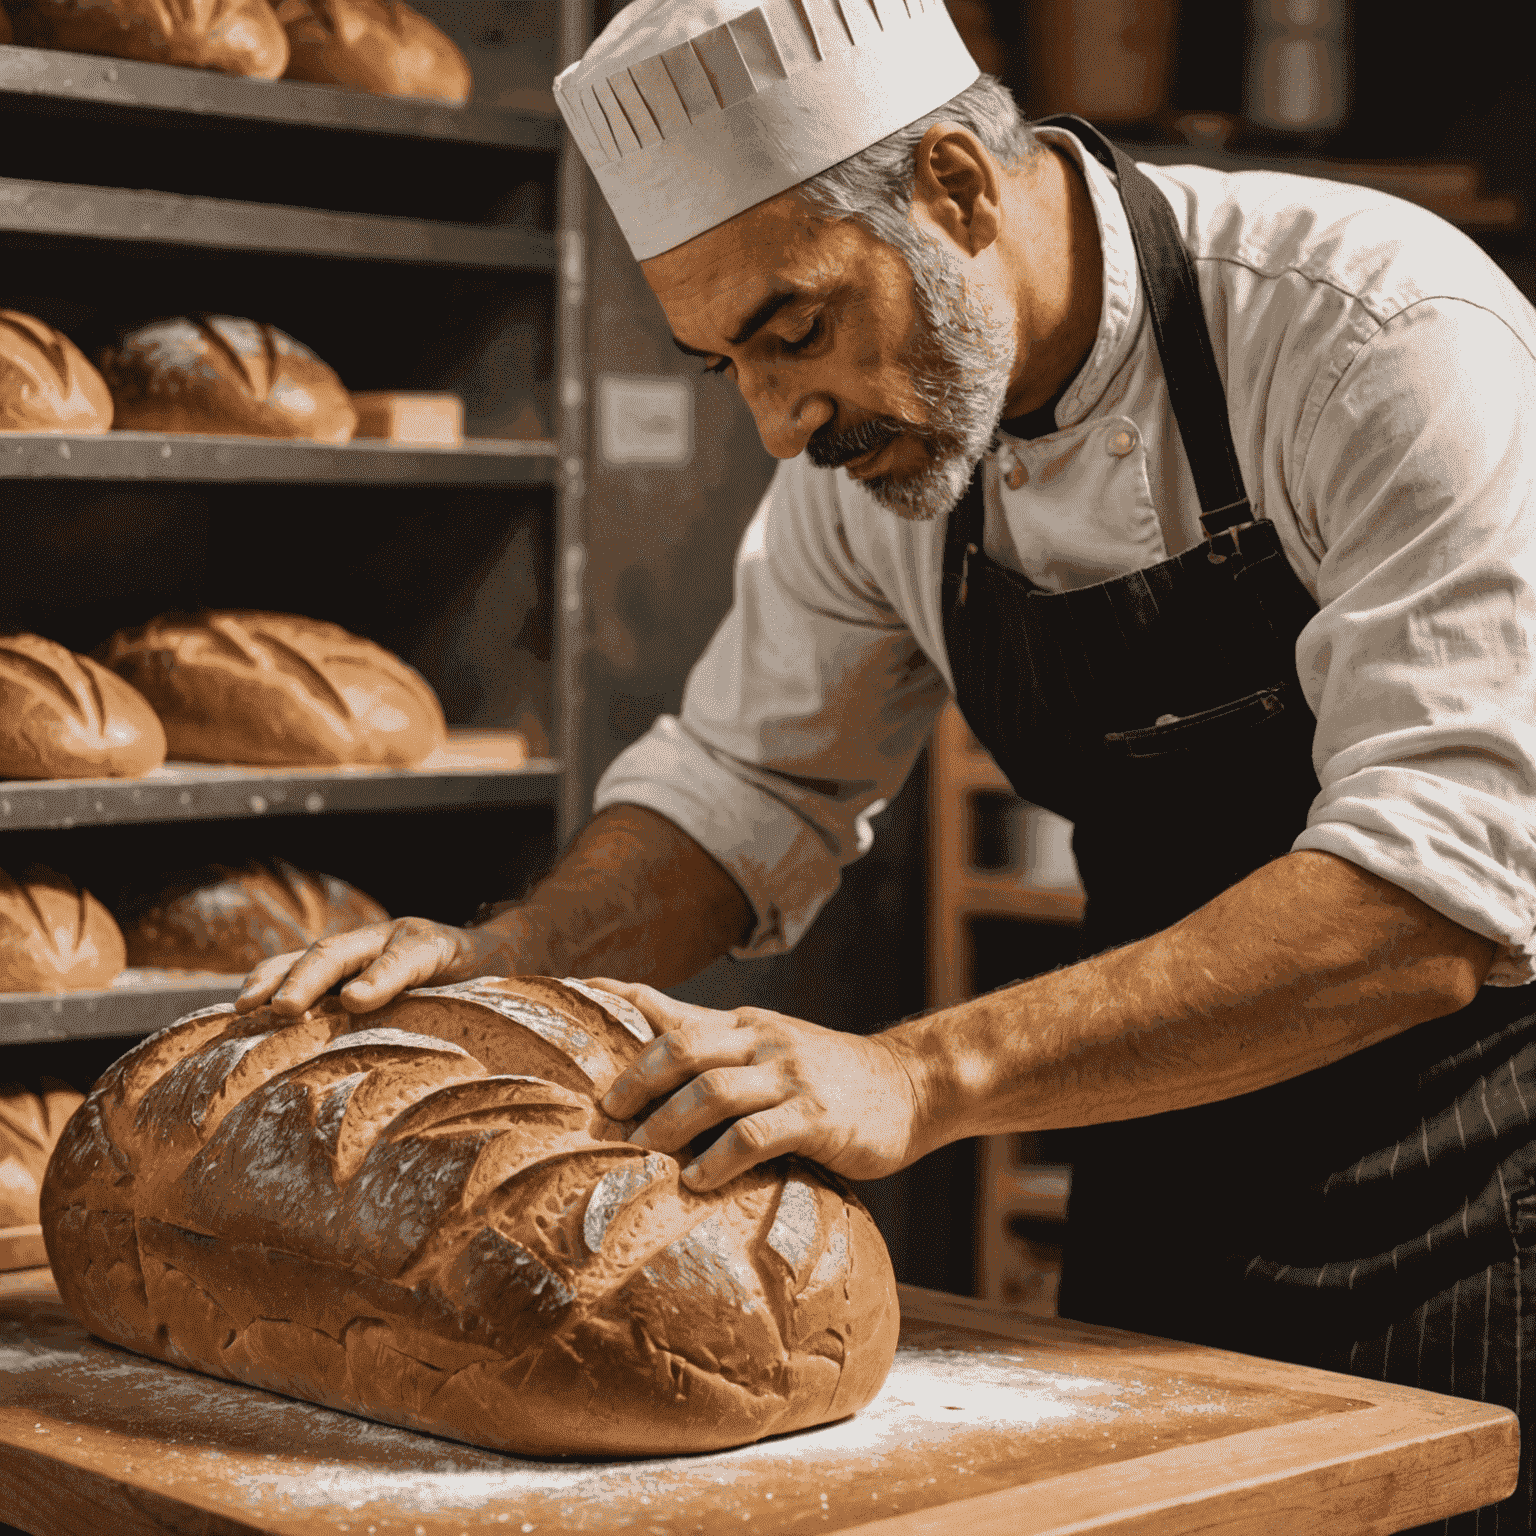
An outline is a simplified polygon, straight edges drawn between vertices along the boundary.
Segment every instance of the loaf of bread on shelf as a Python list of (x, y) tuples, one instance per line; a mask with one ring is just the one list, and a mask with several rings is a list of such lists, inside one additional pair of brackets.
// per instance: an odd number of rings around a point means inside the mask
[(110, 391), (100, 374), (66, 335), (34, 317), (15, 310), (0, 310), (0, 430), (11, 432), (105, 433), (112, 426), (113, 406)]
[(382, 647), (330, 623), (292, 615), (240, 610), (162, 615), (143, 626), (117, 632), (101, 653), (105, 663), (144, 693), (163, 722), (171, 759), (261, 766), (417, 765), (445, 743), (446, 731), (442, 709), (430, 686), (416, 671)]
[(18, 44), (213, 70), (231, 75), (275, 79), (283, 75), (288, 55), (286, 36), (268, 0), (5, 0)]
[(33, 865), (16, 879), (0, 868), (0, 992), (58, 991), (104, 987), (125, 968), (125, 947), (121, 932), (107, 909), (86, 891), (78, 890), (69, 879), (41, 865)]
[(350, 441), (357, 421), (348, 393), (334, 371), (305, 346), (270, 324), (221, 314), (161, 319), (126, 333), (116, 345), (103, 349), (99, 361), (114, 404), (113, 424), (117, 429), (313, 440), (336, 445)]
[(212, 1008), (190, 1016), (140, 1044), (106, 1071), (69, 1127), (49, 1168), (41, 1204), (45, 1239), (61, 1294), (78, 1319), (104, 1339), (173, 1363), (435, 1434), (529, 1456), (648, 1456), (713, 1450), (843, 1417), (871, 1401), (892, 1362), (899, 1320), (891, 1266), (877, 1228), (855, 1197), (814, 1165), (790, 1158), (767, 1164), (706, 1195), (681, 1185), (677, 1159), (634, 1146), (598, 1103), (651, 1033), (634, 1009), (577, 981), (485, 979), (407, 993), (375, 1013), (353, 1017), (331, 998), (297, 1018)]
[[(6, 1229), (39, 1224), (39, 1197), (47, 1162), (66, 1122), (83, 1101), (83, 1096), (57, 1079), (44, 1078), (37, 1092), (20, 1084), (0, 1082), (0, 1234)], [(0, 1250), (0, 1269), (22, 1266), (7, 1262), (7, 1255)]]
[(128, 682), (97, 661), (35, 634), (0, 635), (0, 779), (138, 777), (163, 763), (166, 753), (165, 733), (150, 703)]
[(122, 924), (130, 966), (235, 973), (247, 972), (266, 957), (303, 949), (322, 938), (389, 918), (384, 908), (356, 888), (334, 876), (302, 870), (276, 856), (238, 868), (217, 865), (182, 876), (123, 915)]
[(428, 98), (461, 104), (470, 98), (473, 83), (470, 67), (458, 47), (437, 26), (399, 0), (277, 0), (276, 13), (286, 30), (290, 50), (286, 78), (356, 88), (377, 94)]

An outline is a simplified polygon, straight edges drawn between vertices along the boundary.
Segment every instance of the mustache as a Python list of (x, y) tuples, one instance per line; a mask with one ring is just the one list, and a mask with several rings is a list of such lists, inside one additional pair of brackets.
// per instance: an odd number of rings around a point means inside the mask
[(806, 451), (813, 465), (822, 469), (838, 468), (867, 453), (880, 449), (910, 429), (908, 424), (891, 417), (874, 416), (842, 431), (833, 431), (831, 422), (818, 429), (807, 442)]

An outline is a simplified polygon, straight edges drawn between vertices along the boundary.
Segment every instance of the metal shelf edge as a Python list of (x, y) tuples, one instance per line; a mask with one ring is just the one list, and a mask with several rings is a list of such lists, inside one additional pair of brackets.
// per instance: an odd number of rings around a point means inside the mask
[(117, 431), (100, 434), (0, 433), (0, 479), (68, 479), (188, 482), (242, 482), (453, 485), (553, 485), (556, 444), (540, 440), (474, 440), (459, 448), (432, 448), (365, 439), (337, 445), (300, 440)]
[(62, 830), (91, 826), (258, 818), (269, 816), (337, 814), (553, 804), (560, 787), (560, 765), (552, 759), (538, 759), (517, 770), (454, 768), (402, 770), (245, 769), (183, 764), (172, 765), (142, 779), (0, 781), (0, 832)]
[(199, 69), (12, 45), (0, 45), (0, 98), (232, 119), (276, 127), (315, 129), (539, 151), (558, 149), (562, 129), (551, 93), (546, 108), (540, 92), (538, 107), (491, 106), (472, 102), (461, 107), (422, 99), (375, 96), (366, 92), (304, 82), (245, 79)]
[(553, 272), (556, 264), (554, 236), (546, 232), (518, 226), (474, 225), (162, 192), (0, 177), (0, 234), (247, 252), (429, 266), (457, 266), (495, 270)]
[(0, 1047), (79, 1039), (150, 1034), (199, 1009), (232, 1002), (243, 984), (244, 976), (198, 977), (186, 980), (138, 986), (53, 993), (0, 993)]

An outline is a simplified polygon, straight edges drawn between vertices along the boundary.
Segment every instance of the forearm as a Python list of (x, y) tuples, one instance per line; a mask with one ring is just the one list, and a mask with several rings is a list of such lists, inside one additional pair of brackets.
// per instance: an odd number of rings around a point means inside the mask
[(967, 1136), (1099, 1123), (1175, 1110), (1251, 1092), (1313, 1069), (1467, 1004), (1480, 986), (1495, 952), (1492, 942), (1469, 932), (1393, 885), (1329, 854), (1292, 853), (1260, 869), (1178, 924), (1139, 942), (895, 1028), (884, 1035), (911, 1077), (919, 1106), (919, 1153)]
[(638, 806), (616, 805), (599, 812), (573, 841), (549, 875), (523, 901), (507, 906), (474, 928), (488, 943), (485, 956), (492, 972), (617, 976), (665, 988), (687, 979), (741, 941), (753, 922), (750, 906), (736, 883), (701, 846), (662, 816)]

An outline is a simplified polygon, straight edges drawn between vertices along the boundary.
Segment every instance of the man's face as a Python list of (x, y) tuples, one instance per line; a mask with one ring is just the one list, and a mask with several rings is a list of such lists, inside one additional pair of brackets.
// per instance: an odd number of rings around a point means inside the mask
[(843, 467), (881, 503), (902, 517), (920, 519), (946, 514), (959, 498), (1002, 413), (1014, 352), (1011, 326), (968, 301), (958, 261), (934, 241), (919, 241), (912, 261), (850, 221), (827, 222), (789, 192), (642, 265), (682, 350), (703, 359), (708, 370), (731, 373), (754, 416), (766, 449), (783, 459), (805, 452), (818, 467)]

